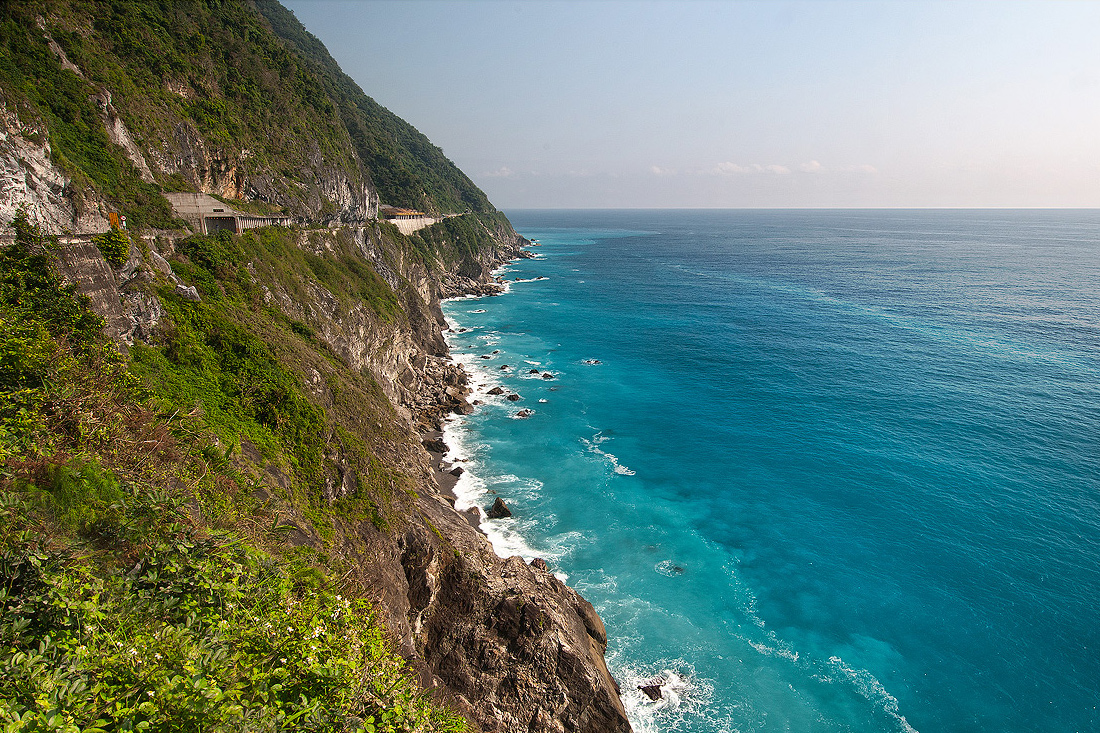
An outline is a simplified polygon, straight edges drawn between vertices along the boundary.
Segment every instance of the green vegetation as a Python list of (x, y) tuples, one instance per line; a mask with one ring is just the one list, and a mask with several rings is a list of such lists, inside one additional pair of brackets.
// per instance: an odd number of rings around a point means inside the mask
[[(367, 521), (383, 529), (409, 486), (374, 455), (370, 433), (342, 428), (372, 414), (383, 429), (385, 399), (370, 381), (339, 368), (337, 359), (318, 350), (308, 326), (269, 314), (248, 319), (256, 294), (241, 257), (263, 238), (198, 237), (180, 247), (217, 297), (195, 304), (161, 293), (172, 324), (156, 345), (135, 347), (133, 368), (99, 333), (104, 323), (55, 275), (50, 244), (20, 215), (14, 244), (0, 251), (0, 716), (5, 731), (252, 731), (257, 730), (464, 731), (464, 720), (428, 701), (386, 639), (372, 610), (332, 580), (342, 568), (315, 551), (295, 551), (284, 544), (274, 487), (238, 451), (248, 440), (291, 478), (288, 506), (302, 506), (331, 537), (337, 521)], [(357, 491), (332, 503), (320, 495), (330, 451), (340, 451), (356, 477)], [(283, 366), (290, 362), (325, 371), (330, 393), (328, 410), (305, 393), (301, 377)]]
[(178, 497), (134, 483), (123, 490), (107, 471), (91, 463), (56, 467), (43, 486), (23, 485), (0, 496), (0, 709), (0, 722), (7, 731), (96, 731), (119, 730), (174, 731), (339, 731), (455, 731), (465, 729), (461, 718), (432, 707), (390, 647), (369, 605), (336, 594), (319, 571), (253, 550), (228, 535), (206, 534), (190, 525)]
[(108, 200), (118, 204), (133, 226), (153, 226), (171, 228), (179, 225), (172, 215), (170, 206), (155, 186), (144, 181), (123, 150), (108, 140), (104, 124), (94, 99), (99, 90), (92, 83), (63, 68), (35, 25), (34, 9), (20, 3), (6, 3), (0, 15), (0, 91), (8, 104), (21, 108), (21, 116), (42, 120), (48, 129), (55, 163), (75, 181), (68, 194), (77, 210), (82, 211), (86, 205), (85, 197), (91, 188), (97, 190)]
[(107, 261), (115, 267), (120, 267), (126, 262), (129, 253), (130, 239), (123, 231), (112, 229), (107, 232), (92, 237), (92, 241), (99, 249)]
[(470, 277), (476, 277), (481, 270), (477, 258), (485, 243), (495, 237), (486, 225), (499, 224), (508, 225), (503, 215), (498, 213), (478, 216), (468, 215), (448, 218), (432, 226), (417, 231), (409, 238), (416, 250), (429, 260), (435, 255), (439, 255), (447, 265), (453, 267), (459, 274)]
[(423, 134), (366, 95), (356, 83), (342, 71), (321, 42), (304, 28), (291, 12), (274, 0), (257, 0), (256, 6), (278, 36), (295, 48), (316, 76), (335, 105), (359, 156), (366, 164), (383, 203), (438, 213), (491, 213), (495, 210), (484, 194)]
[[(347, 251), (322, 257), (301, 251), (294, 243), (295, 232), (275, 227), (249, 231), (238, 237), (225, 232), (181, 240), (176, 246), (188, 259), (174, 263), (175, 271), (198, 286), (204, 300), (197, 304), (181, 298), (167, 285), (158, 292), (169, 321), (152, 345), (136, 344), (131, 352), (133, 371), (155, 390), (158, 396), (179, 413), (197, 412), (225, 445), (237, 446), (246, 440), (288, 477), (290, 488), (284, 498), (297, 507), (324, 541), (333, 541), (337, 517), (354, 520), (369, 516), (376, 527), (389, 525), (384, 513), (402, 496), (406, 480), (382, 467), (376, 456), (380, 444), (368, 444), (361, 436), (363, 419), (374, 414), (376, 425), (393, 421), (392, 410), (378, 385), (368, 376), (352, 373), (315, 335), (308, 324), (290, 320), (278, 310), (264, 305), (259, 278), (304, 303), (315, 300), (319, 291), (335, 298), (341, 312), (363, 301), (382, 319), (398, 318), (397, 297), (377, 274)], [(358, 490), (351, 502), (373, 507), (365, 514), (346, 505), (338, 511), (317, 488), (335, 479), (334, 468), (324, 457), (334, 451), (344, 456)], [(326, 374), (327, 408), (305, 392), (306, 373)], [(240, 498), (217, 509), (235, 520), (249, 513), (250, 492), (242, 492)]]

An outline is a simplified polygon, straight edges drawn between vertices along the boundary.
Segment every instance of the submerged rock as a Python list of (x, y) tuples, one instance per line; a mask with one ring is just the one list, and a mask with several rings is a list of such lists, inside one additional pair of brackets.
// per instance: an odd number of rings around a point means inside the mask
[(504, 393), (504, 389), (498, 386), (488, 391), (487, 394), (492, 395), (500, 395)]
[(508, 395), (507, 395), (506, 399), (513, 402), (518, 401), (521, 399), (520, 395), (516, 394), (517, 393), (513, 393)]
[(644, 693), (649, 699), (655, 701), (663, 698), (660, 684), (649, 684), (651, 685), (638, 686), (638, 689)]

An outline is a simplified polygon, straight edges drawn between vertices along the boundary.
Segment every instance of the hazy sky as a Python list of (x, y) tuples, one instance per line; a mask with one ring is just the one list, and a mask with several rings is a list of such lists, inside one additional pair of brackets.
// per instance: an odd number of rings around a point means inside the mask
[(370, 96), (424, 132), (501, 207), (1100, 207), (1100, 2), (564, 2), (282, 0)]

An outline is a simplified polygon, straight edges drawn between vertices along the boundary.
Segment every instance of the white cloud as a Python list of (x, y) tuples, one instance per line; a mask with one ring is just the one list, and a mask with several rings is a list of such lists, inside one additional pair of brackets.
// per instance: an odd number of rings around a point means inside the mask
[(839, 170), (843, 172), (852, 173), (877, 174), (880, 171), (872, 165), (866, 164), (860, 164), (856, 165), (843, 166)]
[[(726, 175), (750, 173), (754, 172), (753, 166), (744, 166), (731, 162), (725, 162), (720, 164), (714, 169), (713, 173)], [(759, 166), (754, 167), (759, 168)]]
[(815, 173), (823, 170), (823, 166), (816, 160), (812, 160), (801, 165), (800, 170), (807, 173)]
[(494, 171), (484, 173), (484, 176), (490, 178), (509, 178), (515, 175), (513, 171), (505, 166), (502, 167)]
[(785, 175), (791, 172), (788, 167), (781, 165), (773, 164), (764, 166), (758, 163), (743, 165), (727, 161), (719, 164), (711, 170), (711, 174), (724, 175), (763, 174), (768, 173), (778, 175)]
[(676, 169), (664, 168), (655, 165), (650, 168), (651, 173), (656, 176), (671, 176), (676, 175)]

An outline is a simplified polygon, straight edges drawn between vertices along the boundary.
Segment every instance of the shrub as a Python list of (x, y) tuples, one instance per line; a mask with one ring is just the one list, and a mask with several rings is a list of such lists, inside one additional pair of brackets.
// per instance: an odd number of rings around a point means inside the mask
[(430, 704), (399, 657), (393, 652), (373, 611), (365, 602), (346, 599), (328, 588), (328, 579), (316, 569), (298, 569), (225, 537), (204, 537), (185, 526), (181, 505), (156, 494), (138, 492), (118, 502), (123, 523), (142, 523), (144, 548), (135, 562), (114, 552), (76, 553), (72, 547), (55, 551), (29, 547), (25, 529), (36, 512), (52, 513), (29, 494), (7, 494), (0, 501), (6, 531), (0, 533), (0, 723), (8, 730), (279, 731), (463, 731), (463, 720)]
[(127, 234), (117, 229), (112, 229), (107, 232), (93, 236), (92, 240), (109, 263), (117, 268), (125, 264), (129, 256), (130, 240)]

